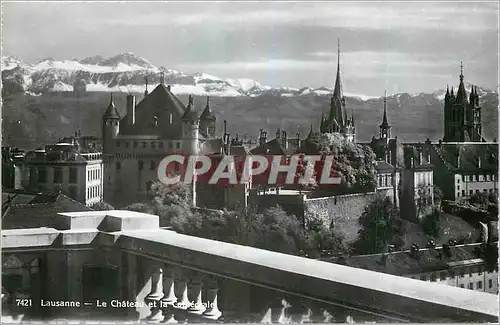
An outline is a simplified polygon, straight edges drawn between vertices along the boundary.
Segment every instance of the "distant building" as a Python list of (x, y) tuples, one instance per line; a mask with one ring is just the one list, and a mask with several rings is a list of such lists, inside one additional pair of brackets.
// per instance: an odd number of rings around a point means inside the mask
[(477, 87), (472, 86), (471, 92), (468, 98), (465, 88), (463, 70), (461, 66), (460, 83), (456, 95), (454, 93), (453, 86), (450, 93), (448, 87), (445, 95), (444, 106), (444, 130), (445, 132), (443, 142), (481, 142), (485, 141), (482, 135), (481, 107), (479, 105), (479, 97), (477, 91)]
[(434, 166), (430, 164), (430, 152), (421, 146), (407, 145), (404, 149), (404, 156), (405, 168), (403, 169), (401, 177), (402, 181), (402, 185), (400, 201), (401, 207), (401, 217), (411, 221), (418, 221), (431, 212), (434, 206), (434, 179), (433, 174)]
[(393, 203), (394, 207), (399, 208), (399, 201), (401, 181), (401, 177), (400, 170), (385, 161), (377, 161), (375, 169), (376, 169), (377, 175), (376, 174), (377, 179), (376, 192), (383, 193), (391, 199)]
[(485, 257), (485, 251), (497, 247), (495, 242), (487, 246), (483, 244), (473, 244), (452, 246), (446, 245), (440, 247), (421, 249), (415, 247), (410, 250), (381, 254), (376, 254), (347, 257), (341, 260), (337, 258), (329, 258), (325, 260), (346, 265), (352, 267), (360, 268), (419, 280), (439, 283), (452, 286), (494, 294), (498, 294), (498, 268), (494, 266), (494, 257), (490, 258)]
[(6, 146), (2, 148), (2, 190), (11, 189), (22, 189), (20, 168), (24, 159), (26, 153), (22, 150)]
[(442, 190), (444, 199), (448, 200), (466, 201), (474, 194), (482, 193), (498, 195), (498, 143), (492, 142), (468, 142), (444, 143), (446, 142), (432, 143), (430, 141), (426, 144), (430, 149), (432, 163), (435, 167), (435, 181), (437, 186)]
[(91, 209), (84, 204), (72, 199), (65, 195), (60, 193), (50, 194), (37, 193), (18, 190), (2, 190), (2, 229), (16, 229), (46, 227), (53, 227), (57, 222), (57, 213), (66, 212), (70, 212), (91, 211)]
[(57, 143), (53, 145), (47, 145), (44, 149), (40, 148), (36, 150), (28, 152), (21, 164), (21, 183), (23, 188), (29, 191), (37, 191), (47, 193), (62, 193), (77, 201), (89, 206), (102, 201), (103, 197), (103, 167), (102, 154), (99, 150), (101, 146), (96, 142), (92, 141), (92, 138), (81, 138), (79, 133), (75, 133), (74, 137), (63, 138)]
[(86, 84), (85, 80), (81, 78), (77, 78), (73, 84), (73, 93), (75, 97), (80, 97), (85, 95), (87, 90), (86, 88)]

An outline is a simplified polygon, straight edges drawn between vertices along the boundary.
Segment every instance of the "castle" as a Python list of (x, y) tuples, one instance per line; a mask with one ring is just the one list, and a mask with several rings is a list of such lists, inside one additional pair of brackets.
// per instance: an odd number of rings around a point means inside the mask
[[(136, 98), (132, 94), (127, 95), (126, 108), (126, 115), (121, 117), (114, 103), (112, 95), (107, 109), (102, 117), (103, 154), (105, 163), (104, 182), (105, 201), (117, 206), (123, 206), (140, 201), (147, 195), (153, 183), (158, 180), (156, 169), (161, 160), (169, 154), (176, 153), (187, 155), (203, 154), (208, 155), (222, 154), (227, 149), (228, 137), (218, 138), (215, 134), (216, 118), (212, 112), (208, 97), (202, 114), (198, 117), (191, 95), (186, 107), (171, 91), (169, 86), (165, 86), (163, 77), (161, 83), (150, 93), (146, 90), (143, 98), (136, 106)], [(195, 182), (193, 182), (193, 202), (196, 206), (196, 195)]]

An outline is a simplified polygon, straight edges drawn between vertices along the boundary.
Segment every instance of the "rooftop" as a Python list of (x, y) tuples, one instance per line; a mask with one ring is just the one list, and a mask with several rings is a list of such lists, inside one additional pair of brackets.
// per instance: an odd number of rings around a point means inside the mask
[[(345, 265), (374, 271), (396, 275), (408, 275), (435, 271), (446, 270), (450, 267), (458, 265), (464, 261), (469, 261), (469, 263), (483, 263), (484, 261), (480, 256), (480, 252), (481, 244), (467, 244), (463, 245), (450, 246), (450, 254), (446, 254), (443, 250), (443, 247), (429, 248), (419, 249), (418, 257), (412, 256), (411, 250), (400, 251), (391, 253), (351, 256), (345, 259)], [(334, 263), (339, 262), (339, 258), (329, 258), (324, 260)]]
[(440, 159), (440, 160), (448, 170), (455, 172), (462, 172), (469, 173), (489, 171), (492, 172), (498, 172), (498, 143), (484, 143), (478, 142), (476, 143), (449, 143), (433, 144), (432, 146)]

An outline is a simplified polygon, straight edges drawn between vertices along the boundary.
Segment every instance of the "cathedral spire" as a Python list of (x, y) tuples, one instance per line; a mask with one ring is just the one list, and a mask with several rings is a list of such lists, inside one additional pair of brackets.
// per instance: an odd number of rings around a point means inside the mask
[(148, 94), (148, 78), (147, 76), (143, 79), (145, 79), (145, 89), (144, 96), (147, 96)]
[(337, 66), (337, 70), (336, 79), (334, 87), (334, 91), (333, 96), (340, 99), (342, 96), (341, 80), (340, 73), (340, 42), (338, 38), (338, 55), (337, 60), (338, 58)]
[(382, 128), (387, 128), (389, 126), (387, 118), (387, 97), (386, 92), (385, 90), (384, 97), (384, 105), (383, 120), (381, 125), (379, 126)]
[(463, 71), (463, 64), (461, 61), (460, 70), (460, 82), (459, 87), (457, 91), (456, 100), (458, 102), (467, 101), (466, 92), (464, 83), (463, 78), (464, 80)]

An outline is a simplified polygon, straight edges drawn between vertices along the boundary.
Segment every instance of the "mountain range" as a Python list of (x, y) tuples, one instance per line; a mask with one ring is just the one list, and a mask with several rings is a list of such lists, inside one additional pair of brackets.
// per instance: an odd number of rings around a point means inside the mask
[[(303, 138), (311, 126), (317, 129), (321, 114), (327, 112), (332, 90), (328, 87), (314, 88), (269, 87), (250, 79), (223, 79), (203, 73), (187, 74), (163, 67), (157, 67), (147, 60), (131, 53), (122, 53), (107, 59), (100, 56), (69, 60), (44, 59), (36, 64), (30, 64), (16, 57), (2, 57), (3, 141), (7, 144), (24, 147), (47, 144), (63, 136), (72, 135), (77, 128), (87, 135), (100, 136), (100, 121), (109, 101), (109, 92), (114, 92), (115, 103), (121, 114), (125, 114), (125, 97), (127, 93), (137, 94), (140, 102), (146, 87), (144, 78), (148, 76), (148, 87), (150, 91), (160, 82), (163, 75), (166, 84), (170, 84), (173, 92), (187, 103), (187, 95), (194, 95), (195, 108), (201, 112), (206, 102), (205, 96), (210, 96), (211, 107), (218, 117), (219, 129), (222, 129), (222, 121), (227, 119), (229, 130), (233, 133), (246, 134), (250, 137), (257, 136), (259, 128), (267, 128), (271, 138), (277, 128), (286, 129), (292, 137), (299, 131)], [(393, 136), (409, 142), (424, 141), (428, 137), (435, 141), (443, 136), (443, 103), (445, 90), (441, 89), (433, 92), (416, 94), (398, 93), (387, 97), (387, 108)], [(378, 134), (378, 125), (381, 121), (384, 101), (382, 97), (372, 97), (345, 93), (348, 115), (355, 114), (357, 140), (366, 142)], [(482, 113), (484, 137), (488, 140), (497, 139), (498, 130), (497, 121), (498, 93), (478, 86)], [(73, 83), (86, 83), (87, 94), (77, 97), (73, 96)], [(468, 92), (472, 86), (465, 84)]]
[[(233, 97), (246, 96), (254, 97), (266, 94), (271, 94), (286, 97), (312, 94), (321, 95), (328, 95), (332, 90), (326, 87), (315, 88), (307, 87), (300, 88), (284, 87), (271, 87), (263, 85), (254, 80), (244, 78), (236, 79), (223, 79), (204, 73), (187, 74), (171, 69), (155, 66), (149, 61), (132, 53), (122, 53), (106, 59), (99, 55), (78, 60), (55, 60), (47, 58), (35, 64), (28, 63), (17, 57), (6, 56), (2, 58), (2, 80), (11, 93), (24, 91), (33, 94), (38, 94), (59, 91), (72, 91), (74, 83), (84, 81), (87, 91), (144, 93), (147, 77), (149, 86), (155, 87), (164, 76), (165, 83), (171, 85), (173, 92), (177, 94), (189, 94), (203, 96)], [(345, 94), (353, 97), (370, 98), (366, 96)]]

